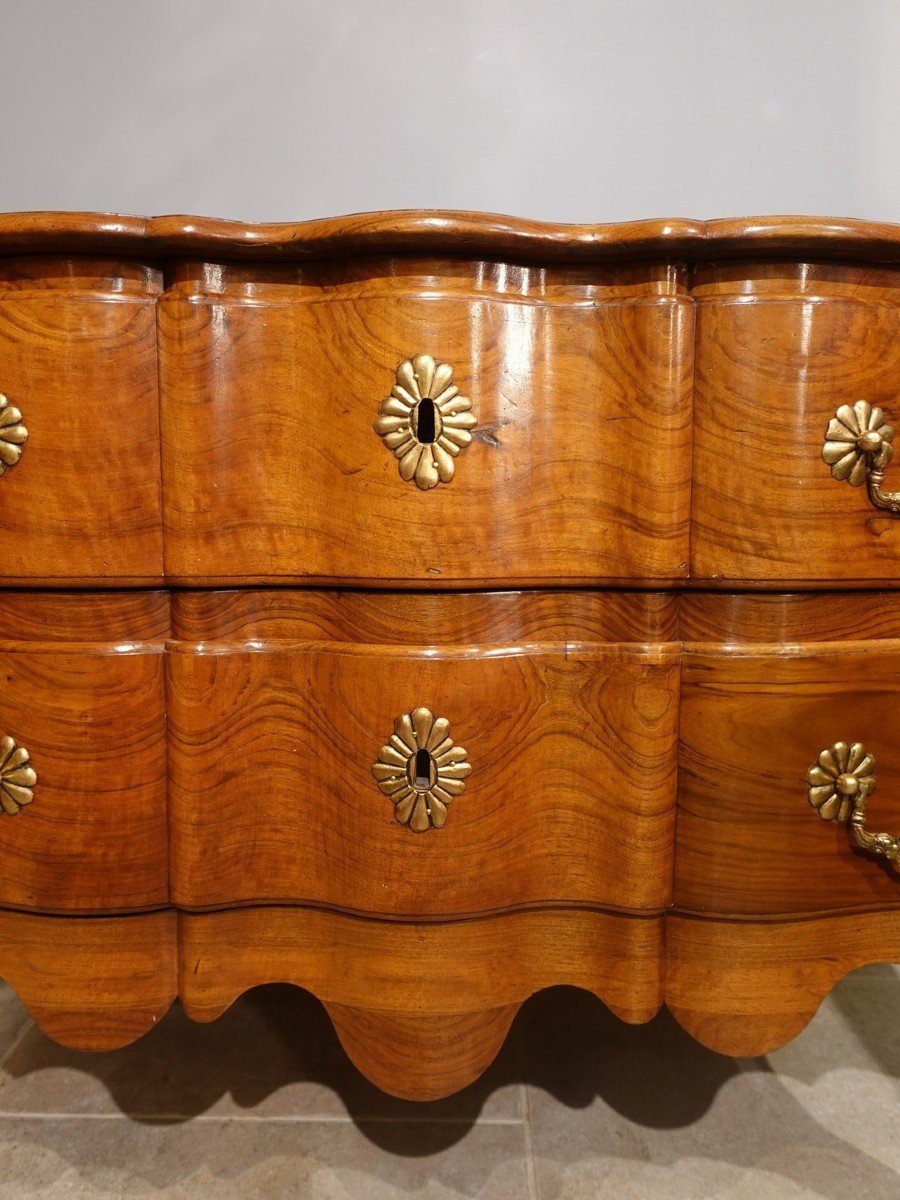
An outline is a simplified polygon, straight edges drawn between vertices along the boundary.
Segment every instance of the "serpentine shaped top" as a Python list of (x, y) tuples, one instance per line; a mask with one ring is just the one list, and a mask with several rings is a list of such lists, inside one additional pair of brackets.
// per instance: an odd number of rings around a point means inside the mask
[(126, 253), (150, 257), (210, 255), (222, 259), (305, 261), (361, 255), (431, 252), (547, 263), (586, 263), (654, 257), (696, 261), (725, 257), (813, 255), (817, 258), (900, 263), (900, 225), (848, 219), (792, 216), (753, 217), (702, 221), (677, 218), (590, 225), (558, 224), (464, 211), (404, 210), (352, 215), (293, 223), (249, 224), (229, 220), (176, 215), (151, 217), (71, 212), (35, 212), (0, 214), (0, 255), (47, 253)]

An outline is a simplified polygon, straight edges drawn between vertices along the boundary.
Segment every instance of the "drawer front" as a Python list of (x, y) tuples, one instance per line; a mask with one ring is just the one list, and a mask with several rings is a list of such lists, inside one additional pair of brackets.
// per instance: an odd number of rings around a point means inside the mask
[(525, 646), (422, 646), (407, 649), (350, 642), (293, 643), (271, 640), (176, 642), (168, 659), (173, 899), (187, 908), (273, 902), (325, 905), (373, 915), (444, 918), (547, 903), (578, 903), (632, 910), (659, 910), (668, 902), (673, 820), (678, 661), (675, 644), (651, 646), (532, 643)]
[[(692, 309), (682, 298), (571, 304), (492, 298), (392, 295), (302, 302), (167, 295), (160, 304), (167, 570), (175, 581), (356, 581), (445, 585), (679, 578), (686, 573), (690, 459), (689, 388)], [(472, 406), (458, 411), (459, 397), (421, 421), (397, 395), (409, 396), (426, 376), (419, 354), (446, 366), (430, 388), (437, 393), (447, 380)], [(451, 464), (452, 480), (436, 474), (408, 478), (395, 422), (419, 432), (409, 443), (419, 456), (417, 437), (450, 436), (431, 466)], [(475, 427), (453, 433), (460, 416)]]
[[(0, 596), (4, 635), (0, 692), (0, 906), (58, 913), (121, 911), (151, 908), (168, 902), (163, 639), (150, 631), (168, 616), (165, 597), (142, 603), (139, 597), (80, 596)], [(120, 642), (85, 641), (71, 634), (89, 634), (91, 624), (122, 634)], [(122, 607), (131, 610), (123, 620)]]
[(155, 315), (154, 296), (44, 292), (4, 292), (0, 280), (0, 391), (8, 402), (0, 414), (0, 454), (2, 458), (4, 414), (16, 416), (16, 444), (3, 461), (19, 459), (0, 475), (0, 554), (3, 580), (48, 584), (149, 583), (162, 576), (162, 539)]
[[(682, 666), (681, 747), (675, 878), (675, 906), (688, 911), (767, 916), (835, 912), (900, 905), (900, 874), (886, 862), (860, 849), (844, 824), (822, 819), (810, 802), (810, 773), (824, 753), (832, 784), (843, 768), (831, 765), (831, 747), (861, 743), (877, 762), (877, 788), (868, 805), (868, 827), (900, 836), (900, 642), (844, 642), (785, 649), (770, 646), (736, 652), (710, 646), (687, 650)], [(829, 789), (812, 795), (820, 804)]]
[[(849, 298), (850, 279), (832, 291), (820, 286), (814, 295), (704, 293), (698, 296), (691, 568), (693, 577), (714, 581), (858, 583), (900, 579), (900, 520), (871, 503), (864, 483), (856, 487), (833, 476), (831, 464), (823, 460), (826, 433), (841, 408), (863, 401), (884, 411), (886, 423), (900, 421), (900, 283), (869, 300)], [(749, 289), (758, 282), (746, 268), (741, 278)], [(895, 475), (888, 467), (887, 486)]]

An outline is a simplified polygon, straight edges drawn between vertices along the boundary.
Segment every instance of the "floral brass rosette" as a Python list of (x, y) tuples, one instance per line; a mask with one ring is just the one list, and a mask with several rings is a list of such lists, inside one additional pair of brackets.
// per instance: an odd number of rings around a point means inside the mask
[(12, 737), (5, 735), (0, 738), (0, 805), (6, 814), (15, 815), (33, 801), (33, 789), (37, 782), (37, 774), (30, 765), (29, 752), (23, 747), (18, 746)]
[(893, 428), (886, 423), (883, 410), (862, 400), (852, 405), (842, 405), (829, 423), (821, 457), (830, 466), (833, 479), (849, 482), (855, 488), (865, 483), (872, 465), (883, 471), (889, 463), (893, 453)]
[(10, 403), (5, 395), (0, 394), (0, 476), (17, 464), (21, 457), (23, 448), (28, 436), (27, 428), (22, 424), (22, 413)]
[(449, 734), (450, 726), (446, 718), (433, 716), (428, 708), (420, 707), (398, 717), (389, 743), (382, 747), (372, 772), (380, 790), (393, 801), (396, 820), (416, 832), (443, 827), (448, 817), (447, 805), (464, 790), (464, 781), (471, 771), (466, 750), (455, 744)]
[(884, 832), (873, 832), (867, 826), (868, 801), (876, 786), (875, 771), (876, 764), (874, 755), (870, 754), (862, 743), (837, 742), (819, 755), (818, 764), (808, 771), (809, 801), (823, 819), (847, 824), (852, 839), (861, 849), (891, 864), (894, 869), (900, 870), (900, 839)]
[(437, 362), (431, 355), (421, 354), (398, 365), (391, 394), (384, 399), (373, 428), (399, 462), (399, 475), (406, 481), (414, 481), (419, 489), (428, 490), (440, 483), (449, 483), (454, 476), (456, 455), (470, 443), (477, 421), (471, 411), (472, 403), (452, 382), (453, 370), (448, 364)]
[(809, 801), (823, 819), (843, 823), (849, 820), (857, 804), (857, 798), (861, 796), (865, 799), (875, 790), (875, 760), (862, 743), (852, 743), (839, 742), (820, 753), (817, 764), (808, 771)]

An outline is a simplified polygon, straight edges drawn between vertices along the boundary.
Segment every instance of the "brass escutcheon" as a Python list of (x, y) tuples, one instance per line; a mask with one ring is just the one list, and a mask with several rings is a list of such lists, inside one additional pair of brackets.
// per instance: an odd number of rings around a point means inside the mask
[(0, 393), (0, 477), (19, 462), (29, 433), (22, 421), (22, 412), (11, 404), (6, 396)]
[(393, 801), (396, 820), (416, 832), (443, 827), (448, 817), (447, 806), (465, 789), (464, 781), (471, 771), (466, 750), (452, 741), (449, 721), (442, 717), (435, 718), (427, 707), (419, 707), (398, 717), (390, 741), (382, 747), (372, 772), (380, 790)]
[(0, 740), (0, 807), (5, 814), (16, 815), (33, 800), (33, 789), (37, 783), (37, 775), (30, 763), (30, 756), (28, 750), (18, 745), (10, 735), (1, 735)]
[(419, 489), (428, 490), (440, 483), (449, 483), (455, 474), (455, 459), (463, 448), (470, 444), (477, 421), (471, 411), (472, 404), (452, 382), (453, 368), (426, 354), (419, 354), (397, 366), (391, 394), (383, 400), (373, 428), (398, 461), (399, 474), (404, 481), (414, 481)]

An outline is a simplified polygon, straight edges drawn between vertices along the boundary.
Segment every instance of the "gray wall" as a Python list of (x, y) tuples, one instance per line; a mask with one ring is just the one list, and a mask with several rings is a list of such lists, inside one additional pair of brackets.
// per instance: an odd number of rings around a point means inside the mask
[(888, 0), (289, 0), (0, 0), (2, 114), (0, 118), (0, 209), (79, 208), (147, 213), (182, 212), (271, 221), (391, 207), (462, 207), (567, 221), (599, 221), (663, 215), (708, 216), (792, 212), (900, 219), (900, 2)]

